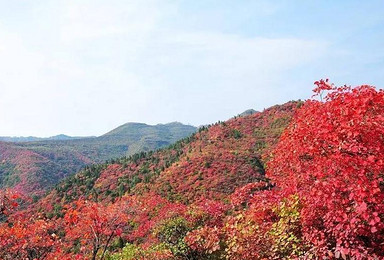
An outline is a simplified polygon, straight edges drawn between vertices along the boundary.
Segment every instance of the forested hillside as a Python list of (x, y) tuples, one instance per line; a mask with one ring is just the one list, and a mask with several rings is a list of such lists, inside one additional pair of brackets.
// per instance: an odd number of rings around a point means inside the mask
[(48, 195), (35, 203), (11, 190), (4, 192), (0, 231), (0, 258), (7, 259), (220, 259), (382, 259), (384, 255), (384, 92), (369, 86), (351, 87), (336, 87), (325, 81), (319, 81), (315, 90), (315, 97), (304, 102), (290, 102), (248, 115), (241, 116), (203, 128), (196, 133), (166, 148), (156, 151), (144, 152), (88, 167), (58, 184)]

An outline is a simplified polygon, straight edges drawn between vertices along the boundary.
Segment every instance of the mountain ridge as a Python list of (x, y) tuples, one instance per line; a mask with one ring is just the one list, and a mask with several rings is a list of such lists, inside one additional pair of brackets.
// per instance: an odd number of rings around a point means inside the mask
[(58, 140), (70, 140), (77, 139), (90, 138), (94, 136), (83, 136), (85, 137), (77, 136), (70, 136), (63, 134), (59, 134), (54, 136), (46, 137), (26, 136), (0, 136), (0, 141), (7, 142), (34, 142), (39, 141)]
[(95, 138), (107, 135), (111, 132), (118, 130), (120, 128), (128, 126), (140, 126), (138, 125), (150, 127), (153, 126), (188, 126), (195, 127), (192, 125), (188, 124), (184, 124), (180, 122), (176, 121), (167, 123), (150, 124), (139, 122), (128, 122), (113, 129), (99, 136), (71, 136), (64, 134), (59, 134), (47, 137), (29, 136), (0, 136), (0, 142), (30, 142), (47, 141), (51, 140), (55, 141), (62, 140), (72, 140), (76, 139)]

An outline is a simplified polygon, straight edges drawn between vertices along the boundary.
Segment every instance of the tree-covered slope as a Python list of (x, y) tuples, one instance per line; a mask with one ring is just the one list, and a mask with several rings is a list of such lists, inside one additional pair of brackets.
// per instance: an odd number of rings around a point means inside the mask
[(268, 152), (277, 142), (279, 137), (291, 119), (300, 102), (291, 102), (284, 105), (275, 106), (260, 113), (235, 118), (206, 127), (200, 128), (199, 132), (168, 147), (155, 152), (139, 153), (131, 156), (113, 160), (106, 164), (96, 165), (89, 167), (59, 184), (49, 196), (58, 202), (62, 199), (66, 202), (93, 194), (103, 199), (111, 200), (127, 192), (135, 194), (152, 191), (169, 200), (188, 203), (203, 197), (213, 199), (224, 199), (226, 195), (232, 193), (235, 188), (264, 178), (264, 158), (268, 158)]
[(156, 125), (153, 126), (139, 123), (128, 123), (100, 137), (78, 138), (66, 140), (49, 140), (33, 142), (5, 143), (0, 143), (0, 187), (14, 187), (21, 192), (30, 193), (40, 193), (51, 187), (63, 178), (75, 173), (85, 166), (94, 163), (100, 163), (110, 159), (133, 154), (139, 152), (153, 150), (170, 145), (178, 140), (195, 132), (196, 127), (175, 123)]
[(93, 162), (90, 159), (83, 156), (79, 153), (75, 151), (58, 150), (53, 150), (46, 153), (37, 152), (37, 151), (16, 145), (12, 143), (0, 143), (0, 188), (12, 187), (19, 192), (31, 194), (34, 193), (40, 193), (50, 187), (51, 187), (66, 176), (77, 171), (83, 166)]

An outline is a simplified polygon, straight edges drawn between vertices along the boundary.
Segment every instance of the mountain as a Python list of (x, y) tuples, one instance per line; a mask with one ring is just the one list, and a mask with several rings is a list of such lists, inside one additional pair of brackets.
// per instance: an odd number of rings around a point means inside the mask
[(79, 139), (88, 138), (86, 137), (73, 137), (62, 134), (58, 135), (45, 138), (39, 137), (35, 137), (31, 136), (27, 137), (14, 137), (4, 136), (0, 136), (0, 141), (7, 142), (34, 142), (38, 141), (55, 140), (66, 140)]
[[(197, 130), (195, 127), (188, 125), (184, 125), (178, 122), (172, 122), (174, 123), (162, 124), (158, 124), (154, 126), (138, 123), (127, 123), (103, 135), (97, 139), (97, 142), (102, 142), (107, 144), (120, 143), (131, 143), (131, 145), (127, 146), (127, 151), (126, 155), (131, 155), (140, 151), (151, 151), (161, 147), (165, 147), (191, 134)], [(113, 157), (118, 157), (118, 154)]]
[(90, 138), (88, 137), (75, 137), (69, 136), (62, 134), (60, 134), (58, 135), (46, 138), (43, 139), (48, 140), (68, 140), (79, 139)]
[(246, 116), (251, 115), (257, 113), (257, 111), (253, 109), (249, 109), (245, 111), (238, 115), (241, 116)]
[(113, 158), (132, 155), (137, 152), (155, 150), (169, 145), (184, 137), (188, 136), (197, 130), (195, 127), (178, 123), (174, 123), (154, 125), (148, 125), (140, 123), (128, 123), (117, 128), (99, 137), (74, 138), (63, 135), (52, 137), (48, 140), (11, 143), (5, 142), (0, 142), (0, 187), (13, 187), (17, 190), (24, 193), (33, 193), (40, 194), (55, 184), (63, 178), (75, 173), (85, 166), (94, 163), (100, 163)]

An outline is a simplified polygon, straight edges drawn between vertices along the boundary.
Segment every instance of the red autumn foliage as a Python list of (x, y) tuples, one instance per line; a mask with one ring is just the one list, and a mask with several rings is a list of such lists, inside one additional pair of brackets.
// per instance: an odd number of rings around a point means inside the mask
[(21, 197), (18, 193), (8, 189), (4, 190), (0, 190), (0, 221), (8, 216), (17, 208), (19, 204), (17, 200)]
[[(384, 255), (384, 184), (383, 180), (384, 142), (384, 92), (369, 86), (351, 87), (336, 87), (325, 81), (318, 81), (315, 91), (318, 95), (327, 92), (324, 101), (308, 100), (296, 114), (294, 119), (282, 136), (271, 159), (267, 165), (267, 176), (275, 187), (271, 190), (257, 191), (262, 183), (249, 184), (236, 190), (232, 197), (233, 206), (239, 211), (233, 216), (229, 216), (225, 221), (225, 226), (218, 232), (224, 245), (223, 255), (232, 259), (320, 258), (381, 259)], [(189, 233), (187, 240), (194, 249), (206, 251), (217, 250), (217, 243), (208, 248), (211, 234), (202, 229)]]
[(20, 214), (15, 218), (5, 223), (0, 224), (0, 259), (44, 259), (50, 256), (55, 244), (57, 241), (57, 235), (55, 232), (55, 222), (46, 220), (41, 218), (29, 219), (27, 215)]
[(303, 208), (301, 213), (304, 237), (314, 245), (319, 255), (334, 254), (354, 257), (358, 259), (364, 259), (370, 256), (384, 256), (384, 189), (383, 185), (384, 159), (384, 92), (365, 85), (354, 88), (345, 86), (336, 88), (325, 81), (318, 81), (316, 91), (329, 91), (324, 103), (313, 100), (307, 101), (297, 114), (294, 121), (283, 135), (279, 144), (276, 149), (275, 156), (268, 166), (268, 175), (277, 186), (286, 193), (298, 194), (303, 202)]
[(114, 238), (121, 236), (129, 231), (130, 209), (131, 205), (128, 199), (122, 197), (122, 199), (112, 204), (106, 205), (89, 201), (80, 200), (76, 201), (75, 205), (68, 209), (64, 218), (65, 224), (66, 239), (69, 244), (68, 247), (69, 249), (74, 246), (72, 241), (78, 241), (80, 248), (79, 253), (90, 256), (91, 258), (95, 260), (100, 250), (101, 254), (100, 259), (104, 259), (105, 253)]
[(205, 226), (201, 228), (196, 230), (191, 231), (186, 238), (186, 241), (189, 246), (193, 249), (208, 254), (212, 254), (217, 251), (220, 250), (220, 233), (221, 231), (216, 227), (211, 227)]
[(225, 122), (212, 125), (208, 130), (196, 134), (195, 141), (186, 146), (185, 154), (180, 160), (169, 167), (155, 181), (154, 189), (162, 191), (161, 195), (168, 196), (172, 199), (179, 200), (189, 203), (202, 197), (209, 199), (224, 199), (237, 188), (264, 178), (264, 169), (260, 160), (262, 156), (267, 157), (276, 144), (281, 133), (291, 119), (296, 109), (300, 106), (301, 102), (290, 102), (283, 105), (270, 108), (261, 113), (257, 113), (249, 116), (233, 118)]

